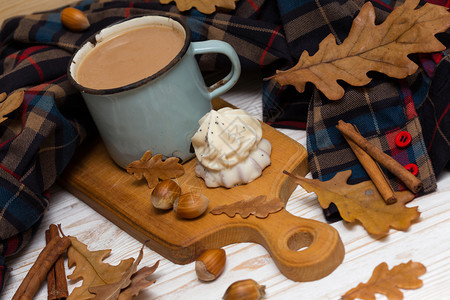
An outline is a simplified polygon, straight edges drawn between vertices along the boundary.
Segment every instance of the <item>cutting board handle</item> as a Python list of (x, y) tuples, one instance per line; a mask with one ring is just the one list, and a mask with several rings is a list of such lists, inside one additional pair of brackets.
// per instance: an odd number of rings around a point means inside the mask
[(260, 224), (258, 230), (263, 240), (261, 243), (268, 251), (281, 272), (287, 277), (295, 281), (310, 281), (317, 280), (326, 276), (336, 269), (342, 261), (345, 253), (344, 246), (337, 231), (331, 225), (317, 221), (294, 216), (285, 210), (271, 215), (265, 221)]

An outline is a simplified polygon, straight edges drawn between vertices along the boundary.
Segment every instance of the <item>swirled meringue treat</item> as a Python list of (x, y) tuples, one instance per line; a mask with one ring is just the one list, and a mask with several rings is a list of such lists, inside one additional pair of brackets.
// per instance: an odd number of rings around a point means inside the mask
[(241, 184), (249, 183), (257, 178), (261, 175), (264, 168), (270, 165), (271, 143), (267, 140), (262, 138), (262, 129), (259, 120), (251, 116), (241, 109), (234, 109), (226, 107), (216, 111), (212, 110), (200, 119), (199, 124), (199, 128), (196, 133), (192, 138), (192, 142), (198, 162), (195, 171), (197, 176), (202, 177), (208, 187), (214, 187), (223, 186), (229, 188)]

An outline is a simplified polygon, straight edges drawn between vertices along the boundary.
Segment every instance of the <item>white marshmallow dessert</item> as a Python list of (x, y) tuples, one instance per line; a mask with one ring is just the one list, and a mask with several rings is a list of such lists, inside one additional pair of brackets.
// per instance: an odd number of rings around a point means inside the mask
[(212, 110), (199, 120), (199, 128), (192, 138), (192, 142), (198, 162), (195, 171), (197, 176), (202, 177), (208, 187), (217, 187), (222, 186), (230, 188), (240, 184), (245, 184), (251, 182), (260, 176), (262, 172), (270, 163), (271, 145), (269, 141), (262, 138), (262, 130), (260, 122), (255, 118), (251, 116), (241, 109), (234, 109), (226, 107), (218, 110), (219, 111)]

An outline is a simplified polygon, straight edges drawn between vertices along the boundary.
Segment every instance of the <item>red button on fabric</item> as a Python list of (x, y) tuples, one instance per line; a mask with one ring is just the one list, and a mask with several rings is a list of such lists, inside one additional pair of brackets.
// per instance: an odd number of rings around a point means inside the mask
[(403, 148), (407, 147), (410, 145), (412, 138), (410, 133), (406, 131), (402, 131), (398, 133), (395, 139), (395, 142), (398, 147)]
[(418, 166), (415, 164), (411, 163), (404, 166), (408, 171), (409, 171), (415, 176), (417, 176), (419, 169), (418, 171)]

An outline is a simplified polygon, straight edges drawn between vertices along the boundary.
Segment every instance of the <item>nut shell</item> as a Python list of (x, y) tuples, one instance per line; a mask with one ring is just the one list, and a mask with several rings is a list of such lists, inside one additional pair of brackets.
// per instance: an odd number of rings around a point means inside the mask
[(198, 278), (202, 281), (212, 281), (221, 275), (225, 267), (226, 257), (226, 252), (222, 249), (211, 249), (205, 251), (197, 258), (195, 266), (195, 270)]
[(79, 32), (83, 31), (90, 27), (90, 24), (85, 14), (81, 11), (75, 8), (71, 7), (67, 7), (62, 10), (60, 18), (63, 25), (72, 31)]
[(172, 209), (174, 202), (180, 197), (181, 193), (181, 189), (179, 185), (174, 181), (170, 179), (168, 179), (160, 182), (156, 185), (151, 194), (150, 199), (152, 204), (155, 208), (165, 210)]
[(174, 203), (173, 209), (176, 215), (181, 218), (188, 219), (192, 219), (196, 218), (200, 216), (205, 212), (207, 208), (209, 203), (209, 199), (201, 193), (197, 192), (190, 192), (180, 196)]
[(250, 279), (243, 280), (237, 281), (231, 284), (227, 289), (222, 299), (227, 300), (257, 300), (262, 299), (265, 295), (265, 285), (259, 285), (255, 280)]

